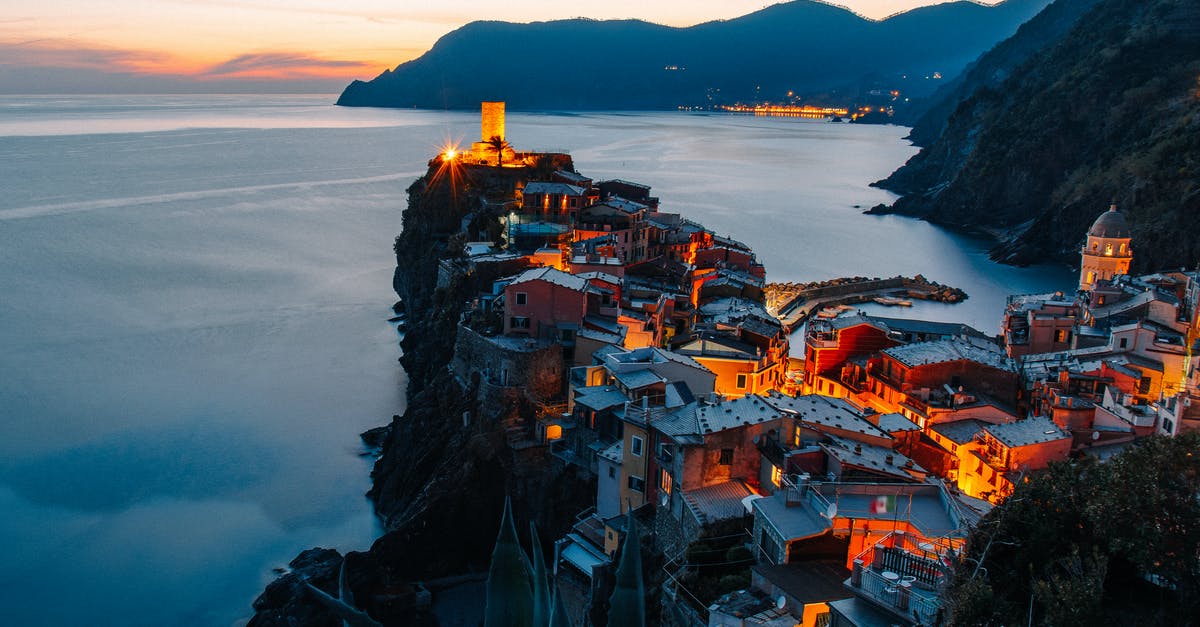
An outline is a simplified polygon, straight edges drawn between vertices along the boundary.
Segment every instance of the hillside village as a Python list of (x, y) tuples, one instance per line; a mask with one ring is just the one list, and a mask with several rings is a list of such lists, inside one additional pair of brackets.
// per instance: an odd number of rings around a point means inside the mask
[(1134, 277), (1127, 274), (1133, 253), (1129, 228), (1116, 205), (1100, 214), (1085, 239), (1078, 292), (1010, 296), (999, 335), (958, 324), (879, 317), (858, 312), (808, 321), (799, 348), (763, 304), (766, 271), (750, 247), (664, 209), (648, 186), (624, 180), (596, 181), (575, 171), (568, 155), (518, 152), (504, 140), (503, 103), (484, 103), (481, 140), (466, 151), (448, 149), (429, 164), (442, 175), (487, 182), (481, 210), (497, 218), (501, 228), (490, 241), (455, 241), (462, 251), (438, 264), (440, 287), (468, 281), (479, 289), (464, 307), (449, 365), (453, 375), (482, 404), (511, 407), (504, 426), (509, 445), (523, 455), (545, 455), (557, 467), (595, 477), (594, 506), (580, 513), (546, 560), (560, 591), (579, 613), (607, 612), (617, 552), (634, 520), (642, 549), (662, 558), (661, 619), (677, 625), (821, 625), (936, 624), (944, 614), (939, 596), (972, 526), (1029, 474), (1072, 456), (1111, 457), (1140, 438), (1200, 429), (1200, 374), (1192, 358), (1200, 349), (1200, 271), (1172, 271)]

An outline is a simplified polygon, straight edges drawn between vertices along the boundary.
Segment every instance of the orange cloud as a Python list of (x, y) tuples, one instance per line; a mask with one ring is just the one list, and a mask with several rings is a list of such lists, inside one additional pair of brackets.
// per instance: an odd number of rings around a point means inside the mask
[(377, 66), (363, 61), (322, 59), (305, 53), (291, 52), (266, 52), (242, 54), (208, 68), (198, 74), (202, 78), (274, 78), (285, 79), (338, 77), (370, 71)]
[(22, 42), (10, 43), (0, 42), (0, 64), (30, 67), (60, 67), (76, 69), (87, 69), (106, 72), (163, 73), (174, 62), (170, 55), (158, 52), (122, 49), (90, 44), (81, 44), (67, 40), (47, 38)]
[(359, 76), (372, 76), (382, 70), (379, 63), (355, 60), (325, 59), (308, 53), (291, 51), (245, 53), (216, 64), (202, 65), (175, 55), (152, 51), (124, 49), (60, 39), (41, 39), (16, 43), (0, 43), (0, 65), (28, 68), (64, 68), (99, 72), (187, 78), (200, 80), (235, 79), (283, 80), (340, 78), (347, 79)]

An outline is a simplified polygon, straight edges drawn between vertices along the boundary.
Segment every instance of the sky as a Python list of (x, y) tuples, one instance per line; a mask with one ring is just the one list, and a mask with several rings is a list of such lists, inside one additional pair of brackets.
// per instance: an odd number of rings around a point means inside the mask
[[(227, 91), (337, 92), (352, 79), (369, 79), (428, 50), (439, 37), (471, 21), (488, 19), (523, 22), (582, 17), (601, 19), (635, 18), (678, 27), (743, 15), (772, 4), (763, 0), (388, 0), (110, 0), (4, 0), (0, 18), (0, 93), (210, 92)], [(942, 0), (842, 0), (837, 3), (874, 20)]]

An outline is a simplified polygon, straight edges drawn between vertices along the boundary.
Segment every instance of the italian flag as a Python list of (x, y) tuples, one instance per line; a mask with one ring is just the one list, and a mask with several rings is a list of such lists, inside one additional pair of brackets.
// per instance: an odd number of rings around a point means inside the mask
[(896, 511), (896, 495), (889, 495), (885, 496), (881, 495), (876, 497), (872, 502), (870, 508), (870, 513), (891, 513)]

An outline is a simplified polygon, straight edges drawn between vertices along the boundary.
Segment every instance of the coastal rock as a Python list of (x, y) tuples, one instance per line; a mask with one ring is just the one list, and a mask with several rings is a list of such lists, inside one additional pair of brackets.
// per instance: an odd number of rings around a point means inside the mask
[(304, 585), (307, 582), (331, 594), (337, 595), (337, 577), (344, 557), (336, 550), (323, 548), (312, 548), (301, 553), (288, 564), (289, 571), (268, 585), (265, 590), (252, 604), (256, 615), (248, 622), (248, 627), (280, 627), (300, 624), (318, 627), (340, 627), (342, 621), (308, 594)]
[[(453, 354), (462, 307), (477, 286), (458, 276), (438, 288), (439, 261), (458, 253), (446, 242), (458, 231), (464, 217), (480, 208), (471, 194), (451, 194), (429, 173), (409, 188), (409, 205), (403, 215), (404, 229), (396, 241), (397, 268), (393, 282), (407, 313), (409, 330), (402, 341), (402, 362), (409, 376), (407, 411), (387, 426), (364, 433), (364, 441), (379, 442), (382, 452), (372, 472), (373, 484), (369, 494), (387, 532), (366, 552), (347, 555), (347, 570), (358, 606), (385, 625), (420, 625), (432, 620), (420, 607), (411, 584), (442, 576), (484, 571), (489, 560), (505, 495), (511, 496), (514, 516), (524, 525), (531, 520), (550, 537), (557, 537), (590, 502), (595, 492), (594, 480), (583, 479), (546, 453), (545, 446), (514, 448), (505, 427), (532, 419), (532, 408), (523, 403), (482, 403), (476, 400), (477, 390), (465, 387), (446, 368)], [(261, 603), (256, 602), (255, 625), (307, 624), (305, 618), (322, 616), (291, 573), (271, 584)]]

